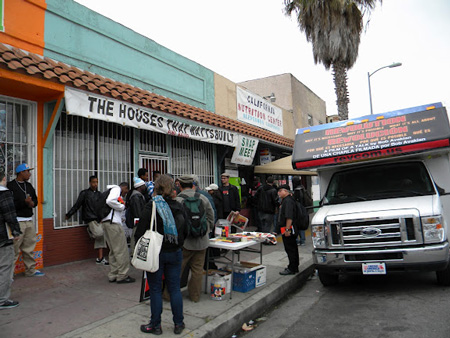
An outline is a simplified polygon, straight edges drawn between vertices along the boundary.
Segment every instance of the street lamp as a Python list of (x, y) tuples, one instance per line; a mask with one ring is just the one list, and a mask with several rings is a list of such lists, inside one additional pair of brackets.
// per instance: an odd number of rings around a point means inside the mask
[(391, 68), (398, 67), (402, 65), (402, 63), (396, 62), (390, 65), (384, 66), (378, 69), (371, 73), (368, 72), (368, 82), (369, 90), (370, 108), (370, 112), (371, 116), (373, 114), (372, 103), (371, 91), (370, 78), (371, 76), (380, 70), (386, 68)]

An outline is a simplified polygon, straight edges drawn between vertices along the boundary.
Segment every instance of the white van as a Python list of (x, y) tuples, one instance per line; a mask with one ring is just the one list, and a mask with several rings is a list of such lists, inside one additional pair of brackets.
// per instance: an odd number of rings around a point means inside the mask
[(297, 130), (293, 156), (293, 166), (297, 169), (316, 169), (319, 177), (321, 200), (319, 208), (310, 223), (314, 247), (313, 258), (321, 283), (326, 286), (337, 284), (340, 274), (384, 274), (400, 271), (436, 271), (438, 283), (442, 285), (450, 285), (448, 222), (450, 215), (450, 129), (446, 109), (440, 103), (424, 106), (351, 120)]

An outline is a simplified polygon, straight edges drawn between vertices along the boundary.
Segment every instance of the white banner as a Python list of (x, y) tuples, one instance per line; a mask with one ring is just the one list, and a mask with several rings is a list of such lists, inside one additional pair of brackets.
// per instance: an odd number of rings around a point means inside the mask
[(238, 144), (238, 134), (233, 132), (204, 125), (192, 124), (190, 120), (177, 118), (136, 105), (87, 92), (67, 87), (65, 89), (65, 99), (67, 114), (75, 115), (100, 120), (117, 123), (127, 126), (154, 131), (155, 132), (188, 138), (200, 141), (236, 147)]
[(271, 104), (266, 100), (255, 94), (238, 87), (237, 88), (237, 110), (238, 120), (242, 121), (255, 126), (271, 131), (280, 135), (284, 135), (283, 134), (282, 109)]
[(253, 161), (257, 148), (259, 141), (256, 139), (247, 136), (239, 135), (238, 138), (238, 144), (235, 149), (230, 162), (244, 165), (252, 165)]

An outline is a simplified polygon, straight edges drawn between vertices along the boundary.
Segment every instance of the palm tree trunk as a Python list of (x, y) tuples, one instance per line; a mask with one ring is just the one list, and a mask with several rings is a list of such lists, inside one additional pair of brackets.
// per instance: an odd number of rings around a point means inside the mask
[(348, 105), (349, 101), (347, 83), (347, 70), (343, 62), (338, 62), (332, 63), (333, 76), (335, 87), (335, 91), (337, 98), (337, 102), (336, 100), (338, 110), (338, 114), (341, 120), (348, 120)]

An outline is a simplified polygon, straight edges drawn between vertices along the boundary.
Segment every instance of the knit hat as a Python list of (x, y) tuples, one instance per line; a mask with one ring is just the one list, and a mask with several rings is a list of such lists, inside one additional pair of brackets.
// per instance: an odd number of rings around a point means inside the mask
[(134, 180), (134, 187), (135, 189), (140, 187), (141, 186), (145, 184), (145, 183), (142, 179), (138, 177), (134, 177), (133, 182)]

